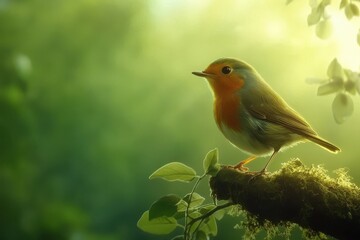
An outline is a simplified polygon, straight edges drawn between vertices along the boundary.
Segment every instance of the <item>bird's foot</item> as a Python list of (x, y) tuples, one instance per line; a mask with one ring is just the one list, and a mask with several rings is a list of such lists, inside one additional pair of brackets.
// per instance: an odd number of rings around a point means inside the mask
[(244, 165), (243, 162), (238, 163), (240, 164), (228, 166), (229, 168), (237, 170), (243, 172), (248, 172), (249, 170), (249, 168), (244, 166), (242, 165)]
[(233, 166), (229, 166), (230, 168), (241, 171), (242, 172), (248, 172), (249, 170), (249, 168), (247, 167), (245, 167), (245, 165), (252, 161), (257, 157), (254, 156), (250, 156), (250, 157), (244, 160)]
[(249, 182), (253, 181), (254, 179), (260, 176), (261, 176), (265, 175), (269, 173), (266, 168), (262, 169), (261, 171), (253, 172), (248, 172), (246, 173), (252, 175), (249, 180)]

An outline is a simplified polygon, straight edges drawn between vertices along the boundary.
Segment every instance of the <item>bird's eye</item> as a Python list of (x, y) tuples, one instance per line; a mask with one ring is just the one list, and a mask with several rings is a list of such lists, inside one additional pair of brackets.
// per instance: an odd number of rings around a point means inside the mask
[(227, 66), (226, 66), (222, 68), (222, 73), (227, 74), (228, 74), (232, 71), (231, 67)]

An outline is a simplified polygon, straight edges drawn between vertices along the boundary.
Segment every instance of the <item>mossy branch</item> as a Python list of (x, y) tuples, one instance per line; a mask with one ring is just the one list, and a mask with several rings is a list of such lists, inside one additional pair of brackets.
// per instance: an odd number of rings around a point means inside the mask
[(303, 228), (324, 233), (339, 239), (357, 239), (360, 234), (360, 190), (355, 184), (351, 183), (346, 171), (342, 169), (336, 171), (336, 177), (331, 178), (322, 167), (318, 166), (314, 167), (306, 167), (298, 160), (291, 160), (283, 165), (280, 170), (271, 174), (256, 177), (252, 179), (252, 175), (229, 168), (223, 167), (218, 174), (210, 179), (210, 185), (214, 196), (219, 200), (228, 200), (234, 204), (238, 204), (245, 210), (258, 217), (259, 220), (268, 220), (274, 224), (289, 222), (295, 223)]

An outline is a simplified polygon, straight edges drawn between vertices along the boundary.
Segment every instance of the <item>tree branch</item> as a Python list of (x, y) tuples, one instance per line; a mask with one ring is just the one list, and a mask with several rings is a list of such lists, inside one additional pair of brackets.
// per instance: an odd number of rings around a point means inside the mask
[(286, 222), (290, 222), (295, 223), (304, 228), (321, 232), (339, 239), (357, 239), (360, 234), (360, 190), (355, 184), (350, 182), (349, 178), (344, 169), (337, 170), (335, 179), (327, 175), (326, 170), (319, 166), (315, 167), (306, 167), (298, 160), (291, 160), (283, 165), (280, 170), (271, 174), (256, 177), (252, 179), (252, 175), (229, 168), (223, 167), (216, 176), (210, 179), (210, 185), (214, 196), (219, 200), (228, 200), (233, 203), (241, 205), (243, 209), (255, 215), (261, 220), (268, 220), (275, 224)]

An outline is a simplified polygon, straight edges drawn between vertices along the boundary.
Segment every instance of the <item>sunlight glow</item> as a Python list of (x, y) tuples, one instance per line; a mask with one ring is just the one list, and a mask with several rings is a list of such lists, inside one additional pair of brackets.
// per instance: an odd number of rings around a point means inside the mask
[(275, 40), (278, 39), (280, 39), (284, 37), (285, 27), (284, 22), (279, 20), (275, 20), (271, 21), (272, 20), (268, 21), (265, 27), (265, 31), (266, 31), (268, 37)]
[(359, 30), (358, 27), (360, 24), (360, 20), (356, 19), (353, 19), (350, 21), (346, 18), (342, 12), (333, 13), (331, 19), (334, 27), (333, 28), (334, 32), (332, 38), (336, 42), (338, 49), (338, 57), (340, 62), (345, 66), (354, 70), (360, 70), (360, 47), (357, 43), (356, 38), (357, 40), (357, 35)]

